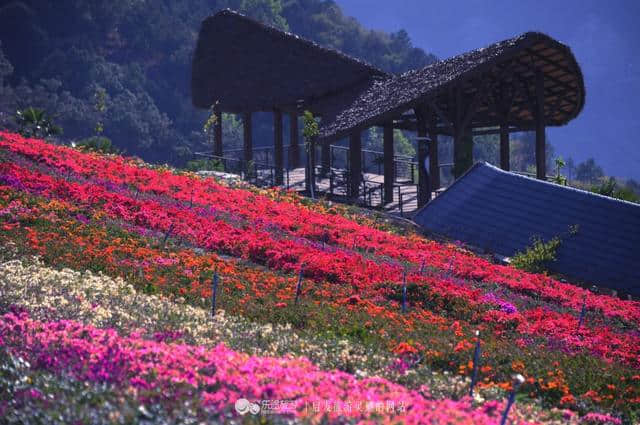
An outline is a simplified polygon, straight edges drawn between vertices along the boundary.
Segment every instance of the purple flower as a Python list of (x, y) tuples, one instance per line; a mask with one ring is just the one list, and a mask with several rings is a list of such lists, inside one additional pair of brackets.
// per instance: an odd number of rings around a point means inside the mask
[(509, 314), (513, 314), (519, 312), (516, 306), (508, 302), (503, 300), (498, 297), (493, 293), (489, 293), (484, 296), (483, 299), (485, 302), (496, 305), (502, 311)]

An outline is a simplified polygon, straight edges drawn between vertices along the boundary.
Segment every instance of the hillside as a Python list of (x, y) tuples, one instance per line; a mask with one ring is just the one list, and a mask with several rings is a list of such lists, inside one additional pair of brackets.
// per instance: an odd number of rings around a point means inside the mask
[[(510, 417), (518, 423), (632, 423), (638, 420), (640, 395), (640, 303), (597, 294), (544, 275), (531, 274), (481, 259), (458, 245), (432, 241), (382, 220), (344, 207), (312, 202), (291, 193), (224, 183), (114, 155), (106, 156), (1, 132), (0, 137), (0, 311), (0, 361), (11, 378), (0, 380), (1, 395), (21, 402), (0, 405), (1, 413), (17, 422), (36, 411), (44, 423), (59, 413), (69, 421), (116, 423), (118, 418), (164, 423), (208, 420), (213, 423), (239, 420), (234, 408), (235, 399), (291, 401), (286, 411), (260, 417), (274, 424), (294, 416), (298, 422), (328, 420), (417, 422), (497, 424), (516, 373), (525, 377)], [(478, 331), (481, 349), (474, 398), (467, 397)], [(215, 287), (215, 316), (209, 317)], [(88, 403), (86, 397), (114, 403)], [(65, 402), (77, 407), (61, 412)]]
[[(63, 0), (54, 3), (34, 0), (6, 1), (0, 9), (0, 127), (17, 129), (13, 117), (16, 110), (31, 106), (46, 110), (64, 130), (64, 139), (77, 141), (95, 135), (98, 123), (104, 130), (102, 135), (111, 139), (118, 148), (152, 162), (166, 162), (181, 164), (190, 159), (193, 151), (210, 149), (202, 132), (207, 113), (193, 108), (189, 91), (191, 59), (201, 20), (221, 9), (230, 8), (267, 23), (293, 31), (329, 47), (337, 48), (391, 72), (400, 72), (432, 62), (436, 58), (413, 46), (406, 32), (388, 34), (365, 29), (354, 19), (345, 17), (333, 1), (309, 0), (226, 0), (206, 1), (194, 0), (135, 2), (122, 0), (106, 3)], [(270, 116), (257, 116), (254, 133), (257, 147), (270, 142), (272, 133)], [(240, 144), (241, 128), (234, 116), (227, 116), (224, 123), (225, 139), (229, 149)], [(105, 107), (102, 111), (96, 104), (101, 96)]]

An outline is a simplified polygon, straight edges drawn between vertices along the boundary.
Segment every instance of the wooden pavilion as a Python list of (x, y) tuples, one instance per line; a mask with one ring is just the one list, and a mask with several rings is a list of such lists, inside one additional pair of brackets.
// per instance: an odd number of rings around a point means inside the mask
[[(509, 171), (509, 136), (511, 132), (536, 131), (536, 178), (546, 179), (545, 127), (563, 125), (578, 115), (584, 105), (585, 91), (581, 70), (569, 47), (544, 34), (531, 32), (398, 75), (390, 75), (362, 61), (261, 23), (226, 9), (204, 20), (193, 59), (192, 94), (194, 106), (205, 108), (214, 107), (219, 118), (223, 112), (242, 114), (244, 125), (244, 161), (253, 159), (251, 113), (258, 111), (273, 111), (275, 185), (283, 184), (284, 154), (282, 117), (284, 112), (291, 115), (289, 155), (293, 167), (299, 157), (298, 115), (305, 109), (320, 118), (320, 133), (315, 143), (321, 146), (321, 166), (328, 167), (330, 143), (348, 137), (349, 143), (347, 191), (351, 198), (359, 197), (362, 180), (362, 154), (361, 132), (372, 126), (383, 127), (384, 173), (383, 196), (385, 203), (393, 199), (395, 169), (393, 129), (417, 131), (418, 206), (425, 205), (439, 186), (438, 136), (444, 135), (453, 137), (454, 176), (459, 177), (473, 165), (472, 151), (474, 135), (500, 134), (500, 167)], [(315, 149), (311, 149), (307, 174), (307, 187), (315, 185)], [(214, 156), (224, 155), (221, 126), (218, 118), (215, 134)]]

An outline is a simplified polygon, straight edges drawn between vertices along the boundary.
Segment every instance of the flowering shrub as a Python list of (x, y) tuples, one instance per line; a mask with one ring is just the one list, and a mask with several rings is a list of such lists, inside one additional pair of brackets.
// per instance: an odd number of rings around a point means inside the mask
[[(277, 412), (284, 415), (336, 419), (343, 417), (363, 421), (369, 418), (385, 418), (384, 422), (414, 424), (424, 423), (497, 424), (499, 419), (496, 413), (490, 414), (472, 407), (469, 401), (428, 400), (419, 394), (380, 378), (367, 378), (359, 380), (343, 372), (322, 372), (305, 359), (255, 357), (233, 351), (221, 344), (211, 349), (181, 344), (159, 342), (142, 339), (137, 335), (121, 336), (112, 330), (103, 330), (71, 321), (40, 322), (32, 319), (25, 313), (7, 313), (0, 320), (0, 337), (4, 345), (15, 355), (21, 356), (37, 370), (64, 371), (77, 379), (99, 383), (103, 382), (125, 388), (132, 387), (143, 401), (192, 399), (195, 391), (204, 416), (222, 416), (227, 412), (234, 416), (233, 403), (240, 398), (255, 400), (290, 400), (289, 410)], [(328, 411), (324, 410), (326, 405), (332, 408)]]
[[(592, 294), (588, 291), (576, 286), (559, 282), (543, 275), (534, 275), (510, 267), (494, 265), (453, 245), (446, 245), (426, 240), (417, 236), (403, 237), (362, 225), (333, 213), (321, 213), (291, 201), (291, 196), (280, 194), (267, 196), (244, 190), (231, 189), (210, 179), (202, 179), (190, 174), (175, 174), (167, 170), (157, 170), (140, 167), (140, 163), (118, 156), (107, 157), (80, 152), (69, 148), (51, 145), (37, 139), (25, 139), (18, 135), (0, 132), (0, 147), (52, 168), (65, 175), (71, 174), (108, 182), (111, 188), (126, 188), (138, 194), (162, 196), (173, 201), (176, 206), (199, 205), (236, 220), (244, 220), (254, 227), (279, 229), (298, 238), (365, 252), (402, 261), (408, 261), (416, 267), (424, 264), (428, 267), (447, 269), (457, 276), (499, 283), (519, 292), (539, 296), (577, 310), (581, 309), (584, 297), (588, 309), (635, 324), (640, 321), (640, 306), (638, 302), (631, 302), (612, 297)], [(164, 231), (170, 226), (166, 219), (162, 222)]]
[[(414, 235), (402, 236), (378, 229), (369, 219), (354, 216), (344, 217), (335, 210), (306, 205), (293, 195), (281, 192), (234, 189), (209, 179), (149, 168), (127, 159), (89, 154), (3, 133), (0, 142), (6, 161), (0, 164), (0, 239), (21, 253), (38, 253), (49, 263), (104, 272), (124, 277), (147, 291), (184, 296), (190, 304), (206, 306), (214, 268), (223, 276), (223, 302), (226, 310), (261, 322), (290, 323), (297, 329), (330, 334), (389, 350), (405, 342), (419, 351), (420, 365), (402, 352), (390, 368), (392, 379), (405, 383), (402, 377), (422, 365), (449, 373), (468, 374), (474, 329), (481, 328), (484, 343), (480, 388), (495, 387), (509, 389), (511, 372), (523, 373), (529, 379), (522, 388), (532, 396), (542, 395), (548, 403), (567, 406), (607, 406), (631, 413), (640, 397), (636, 376), (640, 365), (639, 303), (600, 295), (538, 275), (492, 264), (455, 246), (426, 240)], [(400, 314), (402, 270), (407, 270), (408, 314)], [(297, 272), (303, 268), (302, 305), (292, 306)], [(584, 377), (584, 369), (604, 371), (589, 382)], [(184, 336), (160, 331), (156, 339), (170, 340)], [(578, 317), (584, 301), (587, 314), (578, 331)]]
[[(357, 365), (356, 376), (381, 376), (407, 384), (415, 376), (415, 384), (410, 385), (431, 397), (444, 398), (453, 396), (458, 399), (467, 393), (469, 382), (457, 376), (436, 374), (419, 366), (418, 349), (403, 342), (395, 347), (393, 356), (344, 339), (332, 341), (295, 332), (290, 325), (263, 325), (219, 312), (213, 319), (207, 310), (191, 306), (179, 298), (173, 301), (161, 296), (141, 294), (124, 281), (88, 272), (81, 273), (67, 269), (58, 271), (44, 266), (37, 261), (30, 265), (22, 261), (12, 261), (0, 265), (0, 310), (15, 310), (28, 311), (31, 318), (46, 322), (64, 319), (71, 319), (102, 328), (115, 328), (120, 334), (141, 333), (142, 337), (160, 342), (177, 342), (201, 345), (210, 348), (221, 342), (236, 350), (256, 355), (273, 357), (293, 354), (306, 357), (325, 370), (346, 370), (349, 365)], [(542, 411), (530, 405), (518, 404), (512, 416), (551, 424), (559, 413)], [(65, 388), (72, 390), (69, 398), (74, 396), (77, 385), (68, 379), (30, 371), (33, 380), (42, 380), (59, 387), (61, 379)], [(123, 414), (116, 417), (135, 415), (137, 402), (127, 399), (127, 404), (119, 409)], [(46, 392), (49, 385), (24, 385), (21, 394), (31, 391)], [(165, 417), (169, 412), (162, 412), (162, 404), (146, 405), (156, 416)], [(102, 397), (110, 399), (117, 389), (102, 390), (91, 388)], [(38, 400), (23, 397), (24, 402), (33, 404), (39, 410), (46, 410)], [(73, 413), (75, 418), (98, 414), (82, 411)], [(492, 395), (483, 390), (484, 397)], [(70, 416), (66, 422), (74, 422)], [(25, 414), (24, 406), (19, 410)]]

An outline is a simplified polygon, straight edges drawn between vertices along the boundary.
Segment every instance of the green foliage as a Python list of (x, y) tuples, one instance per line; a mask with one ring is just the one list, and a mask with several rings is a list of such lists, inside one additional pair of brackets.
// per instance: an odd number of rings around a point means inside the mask
[(292, 32), (313, 40), (323, 45), (337, 49), (351, 55), (362, 59), (386, 71), (393, 73), (398, 73), (413, 69), (422, 67), (436, 60), (435, 56), (426, 53), (422, 50), (413, 46), (407, 32), (403, 30), (389, 34), (379, 31), (365, 29), (356, 19), (344, 15), (339, 5), (332, 1), (306, 0), (290, 0), (284, 3), (282, 14), (287, 21)]
[(10, 76), (13, 72), (13, 67), (9, 61), (6, 58), (2, 50), (2, 43), (0, 40), (0, 92), (4, 85), (5, 79)]
[(562, 157), (557, 157), (555, 160), (556, 170), (556, 174), (553, 179), (555, 183), (563, 185), (567, 185), (567, 179), (565, 176), (561, 175), (561, 170), (566, 164)]
[(631, 202), (640, 203), (640, 196), (634, 191), (630, 185), (620, 187), (620, 186), (614, 177), (607, 178), (604, 178), (599, 185), (593, 185), (590, 190), (595, 193)]
[(604, 176), (604, 172), (602, 168), (596, 164), (594, 158), (590, 158), (587, 160), (577, 165), (576, 170), (576, 179), (583, 182), (590, 183), (595, 183)]
[(318, 123), (313, 115), (310, 111), (306, 110), (303, 114), (303, 134), (306, 144), (308, 150), (314, 139), (318, 134), (319, 130)]
[(192, 160), (186, 163), (186, 169), (194, 172), (197, 171), (218, 171), (223, 172), (224, 168), (223, 164), (219, 160), (201, 159), (196, 160)]
[(17, 110), (15, 118), (21, 134), (26, 137), (41, 137), (45, 138), (50, 136), (57, 135), (62, 133), (62, 129), (53, 123), (51, 117), (44, 110), (32, 107), (29, 107), (23, 110)]
[(212, 105), (209, 111), (209, 115), (203, 126), (203, 132), (208, 135), (213, 133), (215, 125), (217, 122), (217, 118), (215, 112), (215, 105)]
[(561, 239), (559, 237), (555, 237), (545, 243), (540, 237), (534, 237), (532, 240), (532, 245), (523, 252), (516, 253), (511, 260), (511, 264), (517, 268), (531, 272), (540, 273), (546, 271), (549, 262), (555, 261), (556, 252), (561, 243)]
[(95, 152), (111, 154), (116, 154), (120, 151), (113, 145), (111, 140), (106, 137), (100, 136), (94, 136), (82, 140), (77, 143), (77, 146), (82, 149)]
[[(193, 110), (188, 84), (183, 80), (189, 76), (191, 56), (202, 19), (222, 9), (230, 8), (284, 30), (289, 30), (329, 47), (337, 48), (368, 61), (388, 71), (397, 72), (425, 65), (433, 61), (433, 57), (412, 46), (407, 33), (403, 31), (393, 34), (366, 30), (354, 19), (345, 17), (334, 2), (314, 0), (218, 0), (212, 3), (193, 0), (175, 0), (171, 2), (116, 0), (110, 2), (59, 0), (53, 2), (19, 1), (0, 8), (0, 127), (18, 128), (12, 115), (5, 114), (34, 104), (47, 111), (55, 111), (56, 119), (65, 129), (65, 135), (76, 140), (92, 135), (105, 136), (121, 149), (150, 161), (185, 165), (189, 152), (208, 149), (210, 144), (202, 130), (202, 124), (207, 118), (206, 112)], [(241, 126), (233, 115), (224, 114), (222, 122), (225, 151), (241, 147)], [(255, 140), (270, 140), (271, 124), (268, 116), (256, 121)]]
[(94, 94), (94, 108), (101, 118), (96, 122), (95, 131), (98, 136), (104, 132), (104, 127), (103, 116), (106, 110), (106, 90), (102, 88), (97, 88)]
[(563, 238), (575, 235), (579, 229), (578, 225), (570, 226), (566, 234), (554, 237), (545, 243), (539, 236), (532, 237), (532, 245), (527, 248), (523, 251), (516, 253), (511, 260), (511, 264), (517, 268), (534, 273), (542, 273), (546, 271), (550, 262), (556, 261), (556, 253), (562, 242)]

